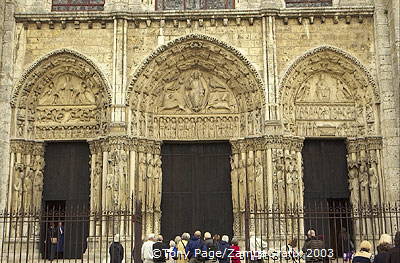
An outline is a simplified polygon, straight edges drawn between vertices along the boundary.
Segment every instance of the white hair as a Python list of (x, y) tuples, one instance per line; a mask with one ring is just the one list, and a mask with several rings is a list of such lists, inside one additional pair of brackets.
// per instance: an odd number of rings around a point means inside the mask
[(315, 237), (316, 235), (315, 230), (311, 229), (309, 231), (308, 229), (307, 235), (310, 237)]
[(170, 248), (171, 247), (175, 247), (176, 245), (176, 244), (172, 239), (169, 243)]
[(379, 240), (378, 245), (385, 244), (385, 243), (388, 244), (392, 244), (392, 239), (390, 235), (386, 234), (382, 234)]
[(176, 236), (174, 240), (176, 244), (180, 242), (182, 240), (180, 236)]
[(146, 240), (154, 240), (155, 238), (155, 234), (151, 233), (147, 235)]
[(186, 232), (182, 234), (182, 239), (184, 240), (188, 240), (186, 241), (190, 240), (190, 234)]
[(229, 242), (229, 237), (227, 235), (223, 235), (221, 239), (222, 241)]
[(209, 232), (205, 232), (204, 234), (204, 238), (207, 239), (211, 238), (211, 234)]
[(194, 236), (199, 237), (201, 237), (201, 231), (197, 230), (196, 232), (195, 230)]

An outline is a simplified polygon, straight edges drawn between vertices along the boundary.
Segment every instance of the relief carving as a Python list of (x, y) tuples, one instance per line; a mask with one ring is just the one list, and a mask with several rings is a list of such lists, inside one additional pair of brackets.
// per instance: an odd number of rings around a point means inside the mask
[(51, 139), (66, 138), (84, 138), (102, 136), (108, 131), (108, 123), (110, 119), (108, 107), (110, 103), (110, 93), (104, 78), (90, 61), (73, 51), (61, 50), (53, 53), (42, 59), (30, 68), (18, 84), (13, 95), (12, 106), (15, 110), (16, 120), (15, 135), (21, 138)]
[(282, 115), (285, 132), (302, 136), (357, 136), (367, 134), (372, 135), (376, 134), (376, 110), (372, 105), (380, 100), (373, 79), (361, 64), (349, 55), (332, 47), (321, 47), (307, 53), (296, 61), (288, 70), (282, 80), (280, 94), (280, 101), (283, 110)]

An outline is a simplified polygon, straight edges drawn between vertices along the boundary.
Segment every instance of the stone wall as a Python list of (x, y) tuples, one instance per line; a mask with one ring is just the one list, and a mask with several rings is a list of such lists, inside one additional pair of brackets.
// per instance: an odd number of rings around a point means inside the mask
[(399, 7), (398, 1), (392, 1), (376, 1), (375, 18), (375, 29), (377, 52), (377, 65), (378, 79), (380, 86), (380, 90), (382, 98), (381, 109), (381, 123), (384, 147), (383, 153), (385, 157), (383, 163), (386, 172), (385, 176), (387, 180), (386, 188), (391, 200), (399, 200), (400, 182), (400, 164), (399, 105), (399, 66), (398, 62), (399, 54), (399, 17), (398, 13)]
[(14, 40), (13, 42), (15, 22), (13, 17), (15, 6), (14, 1), (10, 0), (0, 2), (0, 80), (0, 155), (0, 210), (5, 208), (7, 200), (6, 196), (9, 176), (9, 151), (10, 129), (11, 110), (10, 105), (10, 97), (13, 83), (12, 78), (14, 64), (12, 58), (13, 58)]

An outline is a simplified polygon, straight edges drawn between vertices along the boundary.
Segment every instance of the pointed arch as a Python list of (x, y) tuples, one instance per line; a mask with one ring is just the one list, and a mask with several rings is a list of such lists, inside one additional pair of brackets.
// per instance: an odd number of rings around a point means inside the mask
[(67, 49), (60, 49), (52, 52), (34, 62), (25, 72), (14, 88), (11, 103), (14, 117), (13, 134), (16, 138), (39, 139), (69, 139), (97, 137), (98, 135), (105, 134), (109, 124), (109, 107), (111, 103), (111, 88), (104, 75), (94, 62), (78, 52)]
[(295, 60), (285, 72), (281, 79), (279, 93), (279, 102), (281, 109), (284, 126), (286, 131), (304, 136), (335, 135), (343, 136), (368, 134), (373, 135), (378, 134), (378, 105), (380, 101), (379, 92), (372, 76), (357, 58), (342, 50), (331, 46), (321, 46), (307, 52)]

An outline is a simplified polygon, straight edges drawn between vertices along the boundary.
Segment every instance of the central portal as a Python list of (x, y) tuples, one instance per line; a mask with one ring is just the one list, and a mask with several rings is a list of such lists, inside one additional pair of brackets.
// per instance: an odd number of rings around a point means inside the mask
[(192, 233), (196, 230), (207, 231), (213, 234), (226, 234), (232, 237), (233, 231), (232, 195), (231, 192), (230, 163), (231, 149), (229, 142), (211, 142), (209, 143), (164, 143), (162, 147), (162, 160), (163, 186), (161, 209), (162, 207), (161, 231), (168, 240), (173, 239), (176, 235), (180, 235), (184, 232)]

